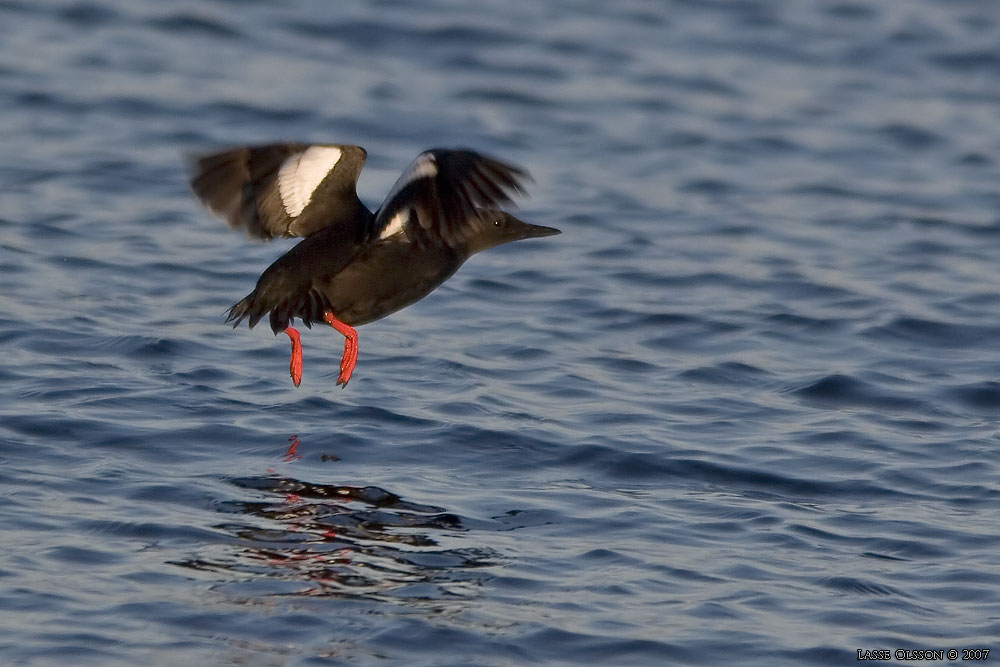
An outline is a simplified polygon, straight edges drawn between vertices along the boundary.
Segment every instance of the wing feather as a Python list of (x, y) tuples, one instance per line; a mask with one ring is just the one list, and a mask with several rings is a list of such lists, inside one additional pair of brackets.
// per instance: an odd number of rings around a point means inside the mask
[(326, 226), (366, 222), (372, 215), (357, 197), (356, 184), (366, 157), (364, 149), (358, 146), (330, 144), (278, 143), (233, 148), (195, 158), (191, 162), (190, 184), (198, 199), (214, 213), (226, 220), (232, 228), (242, 228), (250, 237), (267, 240), (277, 237), (305, 237)]
[(373, 231), (376, 235), (382, 233), (400, 213), (409, 210), (414, 213), (408, 217), (426, 231), (435, 231), (446, 244), (455, 247), (467, 241), (483, 223), (476, 211), (480, 208), (495, 208), (511, 202), (513, 194), (524, 194), (524, 182), (530, 178), (525, 170), (482, 154), (467, 150), (433, 149), (418, 155), (392, 188), (385, 202), (376, 214)]

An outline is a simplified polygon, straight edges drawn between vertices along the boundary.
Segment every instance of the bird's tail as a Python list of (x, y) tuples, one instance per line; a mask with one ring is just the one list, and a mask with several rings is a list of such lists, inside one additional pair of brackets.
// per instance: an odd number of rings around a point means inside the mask
[(234, 329), (247, 318), (250, 329), (254, 327), (266, 315), (270, 312), (270, 325), (273, 332), (277, 334), (289, 326), (293, 318), (298, 317), (306, 327), (311, 327), (312, 323), (324, 321), (324, 313), (332, 311), (332, 307), (325, 295), (314, 289), (309, 289), (299, 294), (280, 299), (268, 298), (272, 291), (265, 289), (262, 296), (260, 289), (256, 289), (229, 309), (226, 322), (233, 323)]
[(244, 319), (249, 318), (249, 327), (253, 328), (267, 311), (257, 307), (256, 302), (256, 289), (230, 308), (226, 320), (227, 323), (233, 323), (233, 328), (236, 328)]

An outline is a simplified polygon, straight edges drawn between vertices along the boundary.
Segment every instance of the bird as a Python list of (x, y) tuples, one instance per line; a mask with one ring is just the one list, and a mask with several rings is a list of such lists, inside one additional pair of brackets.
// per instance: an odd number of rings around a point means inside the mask
[(528, 171), (470, 149), (432, 149), (421, 152), (396, 181), (382, 204), (373, 212), (361, 202), (355, 189), (368, 152), (357, 145), (285, 142), (231, 147), (189, 158), (189, 184), (196, 198), (213, 213), (252, 238), (265, 241), (280, 237), (302, 237), (301, 241), (273, 262), (260, 276), (253, 291), (229, 308), (226, 321), (236, 327), (246, 320), (251, 329), (267, 315), (274, 335), (284, 332), (291, 340), (289, 375), (297, 388), (302, 378), (302, 349), (299, 331), (291, 325), (297, 319), (308, 328), (323, 322), (344, 336), (345, 342), (336, 385), (346, 387), (354, 371), (359, 354), (357, 326), (376, 321), (422, 299), (452, 276), (471, 255), (508, 242), (560, 234), (559, 229), (525, 222), (499, 208), (525, 193)]

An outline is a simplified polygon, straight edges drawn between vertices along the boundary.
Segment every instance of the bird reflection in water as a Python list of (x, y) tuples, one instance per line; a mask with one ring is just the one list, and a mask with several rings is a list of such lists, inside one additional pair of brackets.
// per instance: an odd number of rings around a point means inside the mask
[[(221, 502), (218, 511), (240, 515), (244, 518), (214, 526), (239, 542), (234, 549), (232, 544), (209, 549), (215, 553), (174, 563), (194, 570), (233, 573), (245, 584), (247, 574), (264, 584), (260, 594), (421, 599), (464, 598), (475, 592), (473, 571), (496, 563), (496, 553), (482, 548), (445, 548), (441, 543), (453, 543), (468, 532), (459, 516), (446, 512), (444, 508), (413, 503), (376, 486), (350, 486), (313, 483), (276, 475), (236, 478), (228, 480), (239, 489), (252, 492), (256, 499)], [(291, 436), (285, 461), (298, 460), (298, 436)], [(326, 454), (323, 460), (338, 460)]]
[(297, 453), (297, 447), (301, 444), (297, 434), (289, 435), (289, 446), (284, 456), (284, 462), (288, 463), (295, 460), (299, 460), (303, 457)]

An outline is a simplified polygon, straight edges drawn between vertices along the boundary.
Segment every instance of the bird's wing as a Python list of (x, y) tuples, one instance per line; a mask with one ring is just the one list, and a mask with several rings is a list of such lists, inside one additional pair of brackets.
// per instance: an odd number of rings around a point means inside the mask
[(494, 208), (511, 201), (511, 194), (524, 194), (523, 182), (531, 177), (522, 169), (472, 151), (433, 149), (419, 154), (396, 182), (375, 218), (374, 233), (384, 238), (399, 230), (403, 224), (412, 224), (414, 216), (419, 226), (426, 230), (435, 230), (448, 246), (456, 247), (470, 238), (483, 223), (476, 213), (478, 208)]
[(267, 240), (276, 237), (305, 237), (324, 227), (340, 224), (356, 224), (359, 213), (371, 216), (357, 196), (356, 186), (367, 152), (359, 146), (324, 144), (280, 143), (235, 148), (194, 158), (191, 162), (190, 184), (198, 199), (213, 212), (226, 220), (232, 228), (243, 228), (250, 237)]

